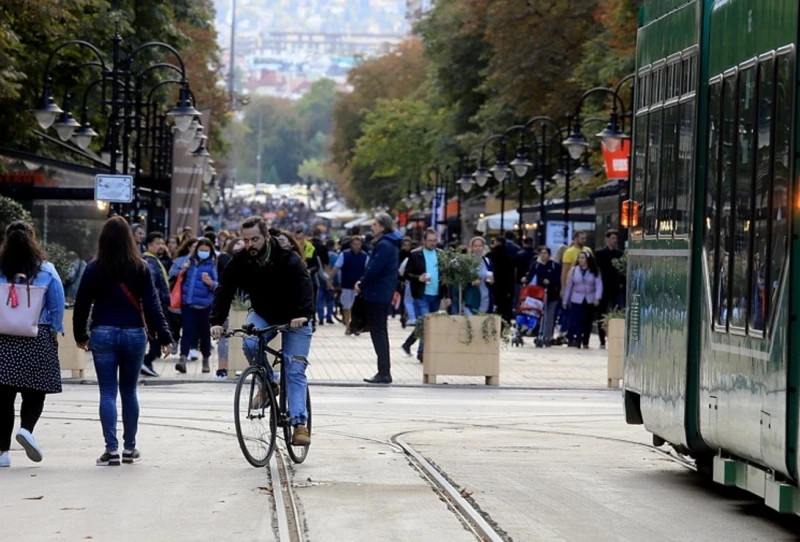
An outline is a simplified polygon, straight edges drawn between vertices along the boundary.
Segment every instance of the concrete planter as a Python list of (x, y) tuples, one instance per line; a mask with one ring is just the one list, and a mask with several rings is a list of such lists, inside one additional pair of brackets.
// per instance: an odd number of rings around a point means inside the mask
[(625, 336), (625, 319), (619, 318), (608, 319), (607, 332), (608, 375), (608, 387), (619, 387), (624, 374)]
[[(229, 339), (229, 352), (228, 379), (235, 379), (238, 373), (245, 370), (249, 365), (243, 350), (242, 337), (234, 337)], [(244, 325), (248, 312), (241, 310), (231, 310), (229, 318), (229, 325), (228, 329), (239, 329)], [(280, 335), (279, 335), (269, 343), (270, 347), (276, 350), (280, 349), (282, 344)], [(270, 363), (275, 358), (270, 357)]]
[(64, 313), (63, 328), (64, 326), (64, 335), (58, 337), (58, 352), (61, 370), (72, 372), (72, 378), (83, 378), (88, 356), (87, 352), (79, 349), (75, 344), (73, 328), (73, 309), (67, 309)]
[[(483, 376), (487, 385), (499, 386), (500, 343), (501, 321), (499, 316), (462, 316), (430, 315), (425, 319), (424, 330), (423, 369), (423, 383), (435, 384), (437, 375)], [(483, 329), (486, 318), (494, 319), (497, 336), (484, 338)], [(468, 320), (470, 325), (472, 338), (469, 340)]]

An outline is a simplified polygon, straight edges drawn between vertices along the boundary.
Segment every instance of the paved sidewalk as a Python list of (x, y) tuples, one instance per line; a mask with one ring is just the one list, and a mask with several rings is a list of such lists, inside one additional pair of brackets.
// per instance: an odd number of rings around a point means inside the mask
[[(607, 383), (607, 352), (598, 348), (597, 336), (593, 336), (590, 350), (580, 350), (557, 347), (545, 349), (536, 348), (531, 338), (520, 348), (505, 345), (501, 350), (500, 387), (584, 388), (605, 388)], [(308, 373), (309, 380), (313, 383), (344, 384), (363, 384), (363, 378), (372, 376), (377, 371), (376, 359), (369, 333), (358, 336), (345, 336), (343, 324), (318, 326), (313, 338)], [(422, 385), (422, 365), (414, 358), (407, 358), (400, 347), (412, 328), (402, 329), (398, 319), (389, 319), (393, 383), (400, 385)], [(210, 381), (216, 368), (216, 355), (213, 356), (211, 374), (202, 374), (200, 362), (189, 362), (186, 375), (177, 373), (174, 367), (177, 357), (171, 356), (155, 363), (156, 370), (161, 376), (158, 381)], [(442, 376), (438, 378), (440, 383), (463, 385), (484, 385), (483, 377)], [(95, 380), (93, 365), (88, 363), (84, 376), (85, 380)], [(231, 339), (231, 348), (239, 348), (240, 339)]]

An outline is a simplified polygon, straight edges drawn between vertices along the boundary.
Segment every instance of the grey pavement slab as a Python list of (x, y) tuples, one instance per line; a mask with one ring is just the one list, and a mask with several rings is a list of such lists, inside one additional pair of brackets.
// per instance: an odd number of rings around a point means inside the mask
[[(521, 348), (505, 346), (501, 350), (500, 387), (568, 388), (605, 388), (607, 381), (607, 353), (598, 348), (597, 336), (593, 336), (590, 350), (580, 350), (563, 347), (538, 349), (529, 338)], [(336, 384), (363, 384), (362, 378), (373, 376), (377, 370), (376, 357), (369, 334), (345, 337), (343, 324), (319, 326), (313, 337), (307, 374), (311, 383)], [(423, 385), (422, 365), (414, 358), (406, 357), (400, 347), (412, 329), (402, 329), (398, 319), (389, 319), (389, 330), (393, 378), (396, 385)], [(171, 356), (155, 363), (156, 370), (161, 376), (159, 381), (211, 381), (213, 373), (203, 375), (201, 362), (188, 362), (186, 375), (178, 373), (174, 367), (178, 357)], [(446, 376), (437, 377), (440, 384), (484, 386), (484, 377)], [(95, 379), (93, 367), (90, 363), (83, 377), (89, 380)], [(231, 348), (238, 347), (238, 339), (232, 339)], [(216, 352), (212, 357), (212, 367), (216, 369)]]
[[(778, 517), (750, 496), (701, 481), (695, 474), (642, 446), (651, 440), (642, 427), (625, 425), (618, 391), (541, 391), (487, 388), (383, 388), (313, 387), (314, 428), (312, 449), (306, 463), (289, 468), (308, 541), (388, 540), (430, 542), (472, 539), (460, 522), (390, 442), (398, 434), (434, 463), (515, 541), (562, 540), (727, 540), (795, 540), (800, 528), (800, 517)], [(48, 397), (44, 416), (35, 433), (45, 453), (44, 463), (32, 465), (18, 448), (12, 452), (14, 467), (0, 471), (0, 513), (4, 540), (157, 540), (274, 540), (269, 483), (265, 470), (251, 468), (244, 460), (233, 435), (232, 411), (233, 387), (224, 383), (140, 387), (142, 414), (138, 443), (145, 457), (141, 464), (116, 468), (95, 468), (94, 461), (102, 447), (95, 386), (67, 385), (63, 394)]]

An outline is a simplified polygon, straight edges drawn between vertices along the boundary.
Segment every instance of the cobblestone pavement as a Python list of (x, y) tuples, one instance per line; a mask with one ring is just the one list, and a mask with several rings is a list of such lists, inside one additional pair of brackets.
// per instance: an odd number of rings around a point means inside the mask
[[(600, 350), (597, 337), (593, 336), (589, 350), (569, 349), (563, 346), (544, 349), (536, 348), (529, 338), (521, 348), (501, 346), (500, 387), (573, 388), (605, 388), (607, 384), (607, 356), (605, 350)], [(309, 381), (313, 383), (340, 384), (363, 384), (362, 378), (373, 376), (377, 370), (376, 359), (369, 333), (358, 336), (345, 336), (343, 324), (318, 326), (313, 337), (308, 372)], [(390, 319), (389, 324), (393, 381), (397, 385), (423, 385), (422, 365), (414, 358), (406, 357), (400, 346), (412, 329), (402, 329), (399, 319)], [(196, 381), (210, 381), (216, 368), (216, 354), (213, 355), (211, 375), (201, 373), (201, 362), (189, 362), (186, 374), (178, 374), (174, 367), (177, 357), (173, 356), (157, 361), (154, 366), (161, 377), (153, 380)], [(484, 378), (472, 376), (440, 376), (437, 382), (455, 385), (484, 385)], [(88, 362), (83, 379), (94, 380), (95, 376), (92, 364)], [(240, 339), (231, 339), (231, 349), (240, 348)], [(65, 372), (64, 376), (69, 377), (71, 373)]]

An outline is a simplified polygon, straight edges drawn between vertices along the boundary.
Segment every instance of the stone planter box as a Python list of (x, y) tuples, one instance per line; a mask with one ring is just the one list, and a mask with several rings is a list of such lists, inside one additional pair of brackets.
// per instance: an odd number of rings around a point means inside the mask
[(63, 328), (64, 326), (64, 335), (58, 337), (58, 352), (61, 370), (72, 372), (72, 378), (83, 378), (85, 369), (88, 361), (88, 353), (78, 348), (75, 343), (73, 329), (73, 309), (67, 309), (64, 313)]
[[(431, 315), (426, 317), (424, 329), (423, 368), (423, 383), (435, 384), (438, 375), (484, 376), (486, 385), (499, 386), (501, 320), (499, 316), (457, 316)], [(487, 317), (494, 318), (498, 337), (489, 337), (488, 343), (483, 337), (482, 326)], [(472, 339), (469, 345), (466, 320), (470, 322), (472, 330)]]
[(625, 338), (625, 320), (620, 318), (608, 319), (607, 332), (608, 375), (608, 387), (619, 387), (620, 382), (623, 378), (624, 372)]
[[(234, 337), (229, 339), (229, 352), (228, 379), (233, 379), (237, 378), (237, 374), (245, 370), (249, 365), (243, 350), (242, 337)], [(231, 310), (229, 318), (229, 325), (228, 329), (239, 329), (244, 325), (247, 315), (247, 311), (237, 311)], [(268, 344), (270, 347), (276, 350), (281, 349), (281, 336), (280, 334)], [(273, 356), (268, 356), (270, 363), (275, 360)]]

